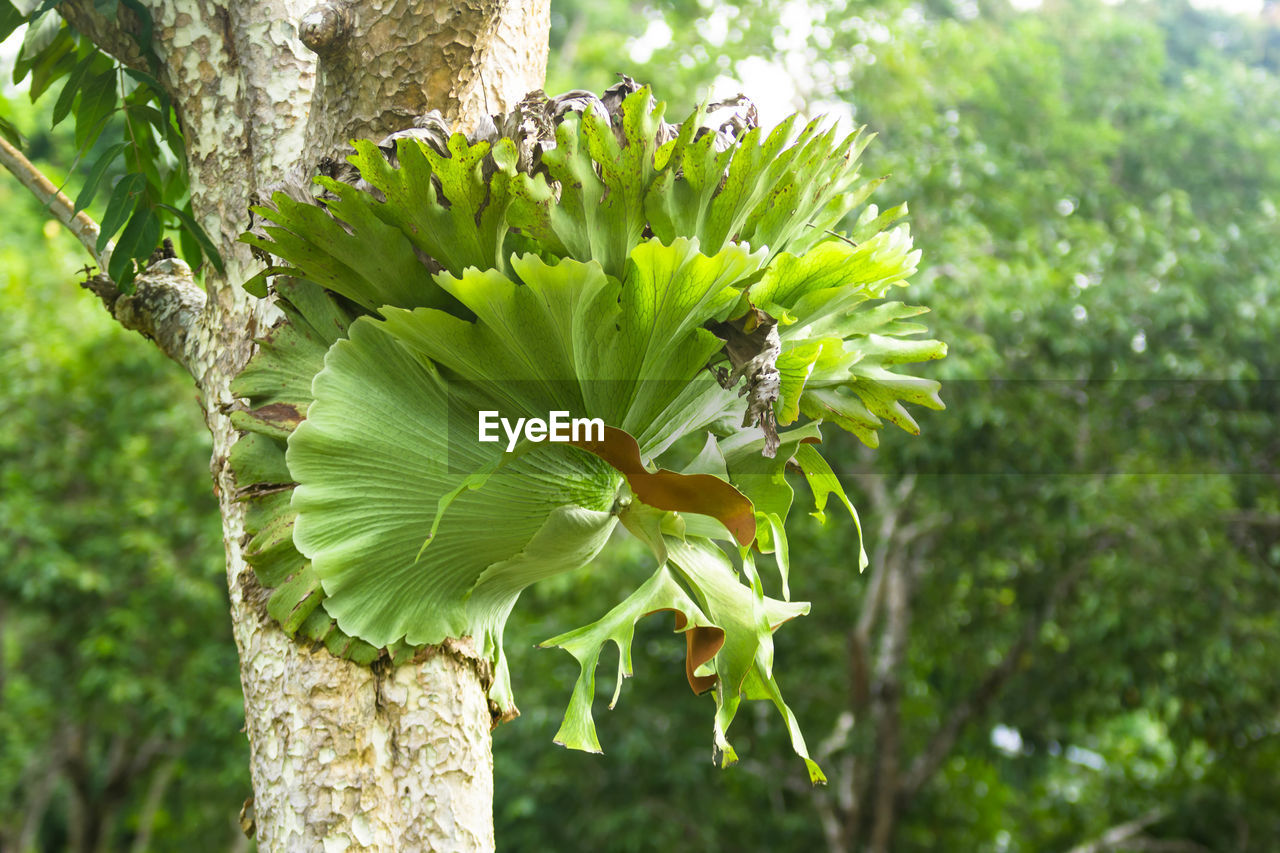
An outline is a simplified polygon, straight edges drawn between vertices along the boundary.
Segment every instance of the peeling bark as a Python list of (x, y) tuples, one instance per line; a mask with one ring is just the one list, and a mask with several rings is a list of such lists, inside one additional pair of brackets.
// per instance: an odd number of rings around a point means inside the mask
[(324, 650), (302, 650), (268, 622), (246, 636), (249, 645), (241, 650), (248, 732), (254, 755), (254, 815), (258, 845), (263, 850), (493, 850), (490, 717), (486, 698), (477, 681), (474, 657), (439, 649), (420, 662), (383, 671), (336, 659)]
[(134, 35), (139, 31), (138, 22), (135, 13), (123, 4), (118, 4), (112, 15), (102, 14), (94, 0), (63, 0), (57, 7), (61, 16), (80, 32), (84, 34), (103, 50), (129, 67), (139, 70), (148, 70)]
[[(369, 669), (292, 642), (266, 614), (263, 595), (241, 554), (244, 520), (226, 459), (238, 436), (226, 414), (236, 405), (228, 386), (274, 318), (274, 309), (244, 293), (239, 286), (259, 268), (237, 236), (249, 226), (247, 206), (255, 194), (287, 177), (308, 174), (323, 155), (336, 153), (350, 138), (380, 138), (436, 108), (461, 130), (509, 107), (543, 82), (549, 21), (548, 0), (524, 4), (511, 0), (364, 0), (316, 8), (301, 0), (141, 0), (152, 15), (160, 81), (173, 97), (186, 140), (194, 215), (223, 252), (227, 276), (206, 275), (202, 292), (180, 262), (161, 261), (137, 279), (136, 293), (124, 296), (101, 276), (86, 283), (122, 323), (152, 338), (195, 377), (215, 447), (211, 469), (222, 512), (232, 619), (240, 655), (253, 785), (253, 824), (260, 849), (275, 851), (493, 850), (490, 715), (485, 694), (484, 667), (465, 642), (455, 643), (388, 672)], [(92, 0), (68, 0), (59, 7), (65, 17), (103, 48), (136, 68), (141, 61), (130, 33), (138, 22), (123, 10), (111, 19), (98, 13)]]
[(83, 283), (84, 287), (99, 297), (108, 311), (127, 329), (136, 331), (154, 342), (172, 360), (189, 369), (200, 359), (195, 347), (198, 338), (192, 334), (200, 320), (206, 301), (205, 293), (195, 284), (190, 268), (179, 259), (165, 259), (150, 265), (145, 273), (136, 279), (133, 293), (123, 294), (110, 279), (103, 275), (93, 276)]
[(425, 0), (367, 0), (357, 3), (323, 0), (304, 16), (303, 42), (319, 55), (319, 79), (307, 133), (307, 147), (317, 158), (331, 156), (354, 138), (379, 139), (395, 131), (414, 126), (417, 118), (437, 109), (458, 129), (469, 132), (480, 118), (506, 110), (530, 90), (540, 86), (545, 73), (549, 20), (549, 0), (465, 0), (442, 4)]

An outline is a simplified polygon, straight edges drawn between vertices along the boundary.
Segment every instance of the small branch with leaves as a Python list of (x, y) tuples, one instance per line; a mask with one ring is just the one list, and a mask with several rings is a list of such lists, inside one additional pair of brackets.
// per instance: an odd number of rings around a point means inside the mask
[[(205, 292), (195, 284), (190, 267), (170, 255), (148, 264), (145, 273), (134, 280), (131, 292), (123, 292), (112, 278), (103, 273), (94, 275), (91, 267), (85, 266), (86, 279), (81, 285), (99, 297), (112, 316), (126, 328), (137, 331), (154, 342), (170, 358), (189, 369), (193, 361), (194, 329), (198, 324), (205, 302)], [(8, 141), (0, 138), (0, 162), (36, 197), (55, 219), (64, 225), (77, 237), (99, 269), (107, 269), (114, 246), (109, 239), (99, 251), (100, 227), (86, 212), (75, 210), (74, 204), (32, 163)]]
[(44, 206), (55, 218), (69, 229), (84, 246), (95, 263), (102, 269), (106, 269), (114, 244), (108, 241), (106, 249), (99, 251), (97, 245), (101, 229), (93, 219), (83, 211), (76, 211), (71, 200), (58, 190), (56, 186), (10, 142), (0, 137), (0, 161)]

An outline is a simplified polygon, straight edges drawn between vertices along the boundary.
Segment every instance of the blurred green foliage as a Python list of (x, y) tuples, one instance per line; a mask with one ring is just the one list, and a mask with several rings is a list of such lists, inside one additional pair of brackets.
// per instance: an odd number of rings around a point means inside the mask
[[(664, 613), (639, 624), (634, 677), (617, 710), (597, 716), (605, 757), (564, 751), (550, 744), (577, 669), (571, 656), (532, 644), (595, 617), (646, 573), (641, 551), (620, 548), (612, 563), (531, 589), (506, 630), (522, 718), (495, 731), (497, 832), (503, 849), (645, 851), (696, 846), (705, 850), (876, 849), (879, 832), (898, 850), (1062, 851), (1134, 820), (1136, 841), (1219, 851), (1271, 851), (1280, 837), (1274, 785), (1280, 774), (1280, 688), (1271, 659), (1280, 641), (1280, 436), (1274, 366), (1280, 353), (1280, 32), (1274, 18), (1236, 19), (1170, 0), (1109, 6), (1090, 0), (1054, 0), (1034, 12), (971, 0), (879, 4), (556, 0), (548, 89), (604, 88), (617, 70), (651, 83), (679, 115), (720, 77), (793, 78), (795, 107), (840, 112), (880, 134), (867, 151), (868, 174), (892, 174), (875, 200), (883, 206), (907, 200), (925, 262), (913, 288), (952, 355), (935, 368), (951, 410), (921, 417), (923, 437), (891, 436), (875, 454), (831, 436), (828, 440), (862, 511), (874, 566), (858, 575), (855, 542), (837, 526), (797, 531), (791, 588), (815, 605), (804, 626), (777, 639), (785, 690), (832, 783), (815, 791), (794, 765), (782, 726), (766, 714), (741, 721), (740, 765), (717, 771), (706, 746), (705, 709), (683, 683), (683, 645)], [(36, 785), (69, 742), (58, 726), (81, 726), (98, 786), (115, 736), (160, 736), (178, 758), (154, 826), (154, 849), (227, 847), (247, 783), (234, 662), (222, 599), (218, 535), (191, 388), (137, 342), (110, 328), (88, 296), (74, 291), (75, 247), (44, 237), (42, 215), (2, 180), (0, 446), (4, 693), (0, 709), (0, 827), (18, 827)], [(51, 791), (41, 849), (63, 849), (74, 815), (68, 774)], [(153, 773), (133, 779), (113, 830), (122, 844), (135, 832)], [(56, 135), (33, 134), (29, 144), (63, 151)]]
[[(230, 633), (217, 505), (210, 491), (206, 462), (210, 444), (190, 380), (153, 348), (116, 325), (90, 295), (77, 286), (82, 249), (14, 180), (0, 180), (0, 544), (0, 850), (226, 850), (240, 834), (234, 818), (249, 788), (236, 655)], [(37, 144), (56, 152), (64, 140), (41, 134), (33, 112), (9, 112)]]

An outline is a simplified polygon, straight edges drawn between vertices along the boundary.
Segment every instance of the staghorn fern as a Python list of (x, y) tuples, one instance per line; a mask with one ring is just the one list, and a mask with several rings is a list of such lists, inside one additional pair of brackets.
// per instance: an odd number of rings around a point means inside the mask
[[(600, 620), (544, 642), (571, 652), (582, 668), (556, 742), (599, 752), (591, 711), (596, 665), (609, 642), (620, 654), (614, 700), (631, 668), (630, 643), (638, 619), (669, 609), (686, 639), (686, 676), (695, 693), (714, 692), (716, 753), (722, 766), (736, 759), (725, 734), (743, 698), (775, 703), (814, 782), (823, 779), (774, 680), (772, 632), (810, 607), (790, 600), (785, 522), (794, 498), (783, 472), (789, 462), (803, 471), (820, 519), (831, 495), (857, 515), (817, 446), (823, 421), (849, 430), (873, 447), (884, 420), (918, 433), (902, 402), (940, 409), (936, 383), (894, 373), (894, 365), (942, 357), (945, 347), (905, 320), (923, 310), (884, 300), (918, 262), (900, 210), (865, 209), (848, 236), (833, 230), (879, 183), (860, 179), (855, 160), (868, 139), (789, 121), (764, 136), (746, 99), (724, 105), (730, 116), (711, 129), (702, 109), (674, 127), (647, 90), (626, 79), (599, 99), (579, 91), (551, 100), (537, 93), (471, 137), (449, 133), (436, 115), (382, 143), (356, 142), (350, 165), (317, 179), (317, 198), (295, 187), (254, 208), (260, 227), (242, 238), (274, 263), (245, 286), (261, 298), (271, 289), (286, 318), (265, 338), (233, 388), (248, 403), (231, 416), (245, 434), (231, 460), (248, 507), (246, 557), (270, 595), (268, 610), (287, 632), (359, 662), (403, 659), (419, 646), (469, 636), (494, 667), (490, 701), (500, 717), (516, 714), (502, 642), (503, 624), (525, 586), (593, 561), (619, 523), (652, 549), (655, 573)], [(604, 441), (520, 444), (513, 453), (475, 439), (478, 410), (525, 418), (559, 409), (607, 423)], [(782, 598), (768, 596), (755, 562), (773, 554)]]

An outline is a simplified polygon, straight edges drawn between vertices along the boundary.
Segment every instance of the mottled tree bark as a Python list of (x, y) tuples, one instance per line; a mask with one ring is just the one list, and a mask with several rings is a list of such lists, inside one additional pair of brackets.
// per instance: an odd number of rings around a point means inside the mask
[[(515, 103), (530, 89), (540, 86), (545, 73), (550, 0), (523, 3), (516, 0), (468, 0), (446, 4), (423, 0), (366, 0), (356, 3), (322, 0), (303, 17), (301, 40), (319, 55), (315, 98), (307, 129), (307, 147), (317, 155), (329, 155), (353, 138), (378, 138), (413, 125), (416, 119), (434, 108), (459, 129), (469, 130), (478, 119)], [(414, 27), (404, 27), (402, 21), (414, 21)]]
[[(247, 207), (254, 193), (289, 177), (309, 173), (321, 157), (336, 152), (351, 138), (373, 138), (413, 124), (414, 117), (437, 108), (461, 129), (508, 107), (543, 80), (547, 45), (548, 3), (507, 0), (324, 0), (319, 5), (301, 0), (143, 0), (155, 22), (154, 49), (161, 62), (160, 80), (174, 98), (186, 140), (195, 215), (219, 246), (228, 266), (225, 278), (208, 271), (202, 292), (181, 264), (165, 265), (164, 281), (140, 278), (137, 298), (120, 298), (107, 280), (94, 288), (117, 317), (148, 335), (192, 372), (197, 383), (214, 443), (212, 474), (221, 505), (234, 633), (240, 651), (254, 800), (247, 810), (262, 851), (463, 850), (493, 849), (491, 723), (479, 662), (466, 640), (448, 644), (396, 669), (371, 669), (295, 644), (266, 615), (262, 592), (242, 558), (243, 518), (226, 458), (238, 435), (225, 415), (233, 403), (228, 384), (251, 354), (254, 338), (274, 320), (272, 308), (246, 295), (239, 286), (259, 268), (236, 238), (248, 225)], [(129, 34), (138, 19), (122, 5), (106, 19), (91, 0), (69, 0), (59, 6), (68, 20), (126, 63), (137, 66), (141, 60)]]

